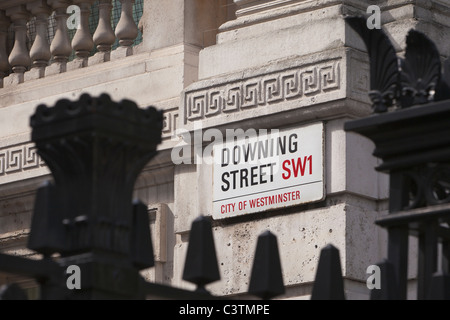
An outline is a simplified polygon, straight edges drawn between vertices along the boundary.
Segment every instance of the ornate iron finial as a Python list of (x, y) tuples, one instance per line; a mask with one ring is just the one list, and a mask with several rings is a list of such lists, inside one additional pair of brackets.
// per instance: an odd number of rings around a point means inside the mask
[(362, 17), (346, 17), (345, 21), (358, 33), (365, 43), (370, 58), (370, 96), (374, 113), (386, 112), (388, 108), (395, 105), (400, 108), (406, 108), (418, 104), (422, 104), (432, 101), (438, 101), (450, 98), (450, 72), (446, 72), (442, 78), (441, 73), (440, 55), (434, 43), (424, 34), (415, 30), (410, 30), (406, 39), (405, 59), (398, 58), (394, 48), (388, 37), (382, 29), (367, 29), (366, 18)]
[(388, 107), (392, 107), (394, 100), (398, 97), (399, 85), (399, 74), (398, 59), (394, 48), (388, 37), (382, 29), (367, 29), (366, 18), (360, 17), (345, 17), (346, 22), (358, 33), (365, 43), (369, 55), (370, 63), (370, 90), (369, 95), (373, 103), (373, 111), (376, 113), (386, 112)]
[[(141, 109), (133, 102), (126, 100), (114, 103), (106, 93), (97, 98), (85, 94), (77, 101), (59, 100), (54, 107), (39, 105), (31, 118), (32, 136), (40, 156), (45, 160), (53, 175), (54, 183), (49, 183), (38, 190), (28, 245), (31, 249), (44, 254), (47, 260), (51, 260), (50, 255), (56, 252), (61, 254), (57, 264), (63, 269), (71, 265), (77, 265), (81, 271), (81, 290), (73, 293), (73, 297), (84, 299), (107, 298), (138, 298), (143, 294), (138, 289), (140, 279), (139, 270), (154, 265), (147, 209), (141, 202), (132, 203), (132, 193), (136, 178), (144, 166), (156, 153), (157, 145), (161, 142), (162, 114), (154, 108)], [(44, 298), (50, 297), (45, 293)]]
[[(125, 100), (118, 103), (112, 101), (106, 93), (98, 98), (83, 94), (78, 101), (60, 100), (51, 108), (40, 104), (31, 119), (32, 139), (35, 143), (39, 154), (45, 161), (52, 172), (55, 182), (54, 188), (48, 186), (46, 190), (39, 193), (30, 238), (30, 247), (43, 253), (58, 252), (64, 254), (90, 251), (94, 248), (129, 255), (132, 230), (132, 194), (135, 181), (142, 168), (156, 153), (157, 144), (161, 142), (162, 114), (152, 107), (141, 109), (133, 102)], [(37, 226), (43, 221), (54, 221), (51, 227), (64, 229), (64, 233), (57, 230), (42, 230)], [(54, 241), (45, 243), (42, 238), (32, 236), (37, 232), (44, 234), (54, 234)]]
[(434, 100), (434, 96), (436, 88), (440, 80), (441, 74), (441, 66), (439, 53), (434, 43), (427, 37), (423, 34), (414, 30), (410, 30), (406, 38), (406, 43), (405, 58), (401, 62), (401, 106), (403, 108), (418, 104), (423, 104)]

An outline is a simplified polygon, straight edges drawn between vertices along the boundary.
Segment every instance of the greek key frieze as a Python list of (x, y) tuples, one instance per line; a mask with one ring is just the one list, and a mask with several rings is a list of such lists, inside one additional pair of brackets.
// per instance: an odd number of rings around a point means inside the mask
[(252, 108), (259, 108), (283, 102), (288, 100), (292, 100), (315, 96), (340, 89), (340, 61), (336, 59), (330, 61), (322, 62), (314, 65), (300, 66), (280, 71), (217, 84), (212, 87), (202, 88), (185, 92), (185, 110), (184, 123), (211, 117), (217, 116), (223, 113), (230, 113)]
[(33, 143), (26, 143), (5, 147), (0, 149), (0, 176), (5, 176), (11, 174), (33, 169), (45, 166), (44, 162), (37, 153), (36, 148)]

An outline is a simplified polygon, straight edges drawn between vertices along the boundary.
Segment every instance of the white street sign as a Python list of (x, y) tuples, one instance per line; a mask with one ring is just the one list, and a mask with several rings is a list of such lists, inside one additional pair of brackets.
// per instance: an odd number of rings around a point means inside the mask
[(213, 219), (219, 219), (259, 212), (317, 201), (323, 200), (325, 195), (324, 186), (324, 163), (323, 159), (324, 139), (323, 123), (322, 122), (291, 129), (280, 131), (276, 134), (272, 132), (263, 135), (243, 138), (230, 142), (215, 145), (213, 150), (214, 156), (213, 189)]

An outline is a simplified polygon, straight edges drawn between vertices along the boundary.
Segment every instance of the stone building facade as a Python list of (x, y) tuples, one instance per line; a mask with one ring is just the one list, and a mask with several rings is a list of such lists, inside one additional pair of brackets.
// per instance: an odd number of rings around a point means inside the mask
[[(52, 105), (61, 98), (76, 99), (83, 93), (94, 95), (108, 93), (114, 100), (131, 99), (143, 108), (151, 104), (164, 111), (163, 141), (158, 154), (144, 169), (135, 186), (135, 196), (148, 204), (156, 263), (155, 267), (144, 272), (149, 280), (190, 289), (190, 284), (181, 280), (191, 222), (200, 214), (213, 217), (213, 229), (222, 279), (208, 286), (213, 294), (246, 298), (257, 237), (267, 229), (277, 235), (286, 292), (281, 299), (304, 299), (309, 297), (321, 248), (330, 242), (339, 248), (347, 299), (367, 299), (366, 268), (386, 256), (386, 235), (373, 221), (387, 212), (388, 178), (374, 170), (378, 160), (372, 156), (373, 146), (369, 140), (343, 130), (345, 121), (369, 115), (371, 110), (367, 95), (369, 87), (369, 64), (363, 43), (343, 20), (344, 15), (365, 13), (369, 5), (380, 6), (382, 24), (399, 53), (404, 49), (406, 32), (412, 27), (422, 31), (434, 41), (442, 54), (449, 52), (450, 0), (172, 0), (168, 1), (100, 0), (0, 0), (0, 251), (29, 257), (32, 253), (25, 248), (36, 188), (52, 176), (30, 141), (29, 119), (38, 104)], [(226, 217), (213, 206), (216, 199), (213, 191), (218, 164), (198, 160), (194, 151), (176, 165), (173, 160), (173, 149), (202, 130), (215, 129), (225, 134), (227, 129), (277, 129), (281, 131), (298, 130), (320, 123), (323, 129), (321, 171), (323, 175), (323, 195), (314, 201)], [(66, 21), (72, 16), (66, 10), (71, 4), (80, 7), (80, 26), (70, 42)], [(120, 2), (121, 14), (113, 29), (109, 28), (112, 5)], [(95, 6), (98, 13), (94, 28), (89, 30), (89, 15)], [(12, 275), (0, 274), (0, 284), (18, 279)], [(55, 20), (53, 38), (48, 35), (49, 15)], [(142, 15), (133, 19), (138, 1), (142, 6)], [(30, 21), (37, 28), (30, 42)], [(410, 269), (410, 280), (414, 284), (415, 270)], [(33, 283), (21, 279), (24, 286), (33, 287)], [(140, 29), (143, 41), (135, 43)], [(209, 142), (201, 139), (205, 149)]]

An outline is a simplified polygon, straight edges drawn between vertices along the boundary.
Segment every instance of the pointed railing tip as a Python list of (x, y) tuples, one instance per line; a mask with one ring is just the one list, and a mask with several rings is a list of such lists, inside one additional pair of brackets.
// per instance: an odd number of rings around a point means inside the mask
[(193, 283), (197, 285), (197, 291), (205, 291), (204, 286), (215, 281), (220, 280), (220, 276), (216, 253), (212, 231), (211, 219), (204, 216), (199, 216), (193, 221), (189, 237), (189, 242), (186, 257), (183, 275), (183, 280)]
[(332, 244), (330, 243), (326, 245), (320, 250), (326, 250), (335, 251), (339, 252), (339, 249)]
[(54, 253), (64, 251), (65, 238), (63, 231), (63, 226), (61, 217), (58, 216), (59, 211), (57, 191), (53, 183), (47, 180), (37, 189), (31, 223), (30, 233), (28, 239), (27, 247), (46, 256), (49, 256)]
[[(375, 270), (373, 274), (375, 282), (380, 282), (378, 289), (375, 284), (371, 291), (370, 296), (370, 300), (398, 300), (399, 298), (398, 285), (397, 281), (394, 266), (389, 260), (385, 259), (381, 262), (375, 265), (379, 267), (379, 270)], [(379, 279), (377, 279), (377, 273), (379, 273)]]
[(263, 299), (271, 299), (284, 293), (285, 291), (283, 280), (281, 264), (276, 235), (275, 235), (268, 230), (259, 235), (257, 243), (248, 292)]
[(345, 296), (339, 251), (336, 247), (331, 244), (328, 244), (321, 250), (315, 280), (312, 291), (311, 300), (345, 300)]
[(133, 200), (133, 219), (130, 246), (131, 244), (131, 257), (133, 265), (140, 270), (154, 266), (154, 258), (152, 242), (151, 240), (150, 225), (148, 214), (147, 206), (139, 200)]

